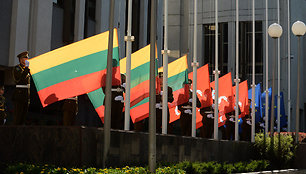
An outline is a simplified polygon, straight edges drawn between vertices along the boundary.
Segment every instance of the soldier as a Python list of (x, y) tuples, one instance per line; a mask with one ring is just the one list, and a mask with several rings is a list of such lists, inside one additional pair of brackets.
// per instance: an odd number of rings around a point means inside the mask
[(77, 113), (78, 113), (78, 100), (77, 96), (69, 98), (68, 98), (63, 101), (64, 102), (63, 105), (62, 109), (63, 113), (63, 125), (65, 126), (69, 126), (74, 125)]
[[(112, 94), (111, 97), (112, 104), (111, 105), (112, 110), (111, 111), (111, 128), (114, 129), (123, 129), (123, 127), (124, 121), (122, 111), (123, 113), (124, 101), (123, 94), (124, 90), (124, 86), (117, 82), (112, 82), (115, 84), (120, 84), (118, 85), (113, 85), (111, 89)], [(102, 89), (105, 95), (105, 87), (102, 87)], [(104, 100), (103, 105), (105, 105), (105, 97)], [(115, 71), (113, 71), (113, 74), (115, 74)], [(115, 69), (114, 69), (112, 70), (117, 70)], [(115, 80), (114, 78), (113, 80)], [(114, 62), (114, 59), (113, 60)]]
[(250, 117), (251, 113), (251, 99), (248, 99), (249, 109), (249, 114), (244, 116), (243, 119), (242, 117), (243, 122), (241, 126), (242, 130), (241, 136), (241, 140), (246, 141), (250, 141), (251, 139), (251, 115)]
[(16, 84), (16, 88), (14, 92), (12, 100), (13, 100), (14, 104), (14, 111), (13, 118), (14, 116), (14, 121), (13, 121), (15, 125), (21, 125), (25, 123), (26, 117), (27, 114), (30, 101), (30, 76), (29, 71), (31, 70), (27, 67), (29, 67), (28, 54), (28, 50), (17, 55), (20, 64), (16, 65), (13, 70), (13, 74), (14, 80)]
[[(161, 133), (162, 127), (162, 103), (163, 85), (163, 72), (159, 72), (158, 74), (158, 78), (160, 85), (161, 89), (161, 93), (156, 95), (156, 131), (157, 133)], [(167, 104), (168, 102), (172, 103), (174, 100), (173, 96), (173, 92), (172, 88), (168, 86), (168, 99)], [(170, 116), (168, 105), (167, 107), (167, 118), (168, 122), (167, 126), (169, 135), (171, 132), (172, 134), (172, 124), (169, 124), (169, 120)]]
[(208, 107), (202, 108), (200, 109), (200, 113), (203, 117), (202, 116), (202, 121), (203, 125), (200, 130), (201, 132), (201, 137), (206, 138), (212, 138), (212, 134), (214, 130), (214, 103), (213, 105)]
[(1, 125), (5, 124), (6, 116), (7, 116), (6, 114), (5, 105), (6, 107), (5, 101), (5, 97), (3, 96), (4, 94), (4, 86), (0, 86), (0, 125)]
[[(191, 83), (192, 85), (192, 80), (190, 79), (188, 79), (188, 83), (183, 85), (187, 85), (187, 87), (189, 91), (189, 100), (186, 102), (180, 105), (178, 105), (178, 109), (181, 113), (180, 119), (181, 131), (182, 135), (185, 136), (191, 136), (191, 132), (192, 114), (192, 91), (190, 91)], [(196, 107), (200, 108), (201, 106), (201, 104), (197, 96), (196, 99)], [(179, 95), (179, 99), (180, 101), (180, 97)]]

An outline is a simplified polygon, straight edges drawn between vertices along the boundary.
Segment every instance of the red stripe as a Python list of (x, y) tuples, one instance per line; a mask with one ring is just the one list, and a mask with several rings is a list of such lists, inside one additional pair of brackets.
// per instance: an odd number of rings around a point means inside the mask
[(149, 102), (145, 103), (141, 105), (131, 109), (130, 112), (131, 118), (133, 122), (134, 123), (138, 122), (148, 117), (149, 117)]
[[(130, 101), (130, 105), (131, 107), (135, 105), (145, 98), (149, 97), (149, 90), (150, 82), (151, 81), (147, 80), (143, 82), (132, 88), (131, 87)], [(156, 93), (159, 93), (160, 89), (157, 78), (156, 79)]]
[[(39, 91), (38, 92), (42, 106), (44, 107), (57, 101), (59, 101), (67, 98), (76, 96), (88, 93), (102, 87), (102, 78), (106, 73), (106, 69), (100, 71), (82, 76), (62, 82), (43, 89)], [(119, 69), (119, 67), (114, 67), (113, 70), (113, 85), (120, 85), (120, 81), (121, 77)]]
[(98, 114), (100, 119), (101, 119), (102, 123), (104, 123), (104, 109), (105, 109), (104, 105), (103, 105), (99, 106), (99, 107), (95, 109)]

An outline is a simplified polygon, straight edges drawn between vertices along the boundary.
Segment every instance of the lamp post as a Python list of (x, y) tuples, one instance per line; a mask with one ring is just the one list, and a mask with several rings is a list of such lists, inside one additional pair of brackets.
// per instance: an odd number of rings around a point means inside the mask
[(297, 36), (298, 40), (298, 53), (297, 60), (298, 58), (297, 67), (297, 93), (296, 110), (296, 143), (300, 142), (299, 141), (299, 100), (300, 82), (300, 37), (304, 35), (306, 31), (306, 28), (304, 23), (300, 21), (296, 21), (292, 26), (292, 31), (295, 36)]
[(275, 53), (274, 57), (275, 57), (272, 62), (272, 94), (271, 111), (271, 136), (273, 136), (274, 132), (274, 104), (275, 101), (274, 97), (275, 89), (274, 91), (275, 85), (275, 68), (276, 70), (275, 64), (276, 66), (275, 62), (277, 51), (276, 46), (277, 48), (277, 39), (281, 36), (283, 31), (281, 26), (279, 24), (275, 23), (274, 23), (269, 26), (268, 31), (269, 36), (273, 38), (275, 40), (274, 49), (274, 53)]

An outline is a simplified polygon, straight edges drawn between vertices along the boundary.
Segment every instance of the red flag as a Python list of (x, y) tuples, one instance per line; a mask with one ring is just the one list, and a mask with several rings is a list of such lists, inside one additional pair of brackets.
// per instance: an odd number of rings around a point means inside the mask
[[(171, 123), (179, 119), (180, 119), (181, 112), (179, 111), (177, 106), (169, 109), (170, 117), (169, 123)], [(196, 118), (196, 129), (197, 129), (203, 126), (202, 119), (202, 115), (200, 113), (198, 108), (197, 107)]]
[[(202, 68), (197, 69), (197, 95), (201, 103), (201, 108), (211, 106), (213, 102), (212, 97), (210, 83), (209, 73), (208, 64), (205, 65), (201, 67)], [(193, 77), (193, 72), (192, 72), (188, 74), (189, 79), (192, 79)], [(193, 89), (192, 85), (191, 84), (191, 89)]]
[[(219, 117), (219, 121), (225, 121), (226, 119), (225, 114), (230, 112), (234, 111), (234, 100), (232, 84), (231, 73), (230, 71), (229, 73), (219, 78), (219, 95), (218, 99)], [(213, 89), (214, 90), (215, 90), (215, 81), (214, 81), (210, 84)], [(212, 93), (214, 99), (214, 91)], [(220, 127), (220, 124), (219, 125)]]
[[(239, 106), (241, 111), (241, 115), (238, 117), (243, 117), (248, 114), (249, 114), (248, 97), (248, 87), (247, 80), (244, 81), (239, 84)], [(237, 96), (236, 95), (236, 86), (233, 86), (233, 92), (234, 96)], [(235, 97), (234, 98), (234, 102), (236, 101), (236, 97)]]

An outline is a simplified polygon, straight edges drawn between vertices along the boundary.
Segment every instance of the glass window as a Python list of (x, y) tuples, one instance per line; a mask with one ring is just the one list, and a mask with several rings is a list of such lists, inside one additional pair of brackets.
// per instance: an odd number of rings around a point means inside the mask
[[(205, 64), (209, 63), (209, 67), (210, 75), (213, 76), (213, 71), (215, 68), (215, 25), (213, 24), (204, 24), (203, 27), (204, 34), (203, 35), (204, 42), (203, 48), (204, 46), (204, 64)], [(219, 23), (218, 30), (218, 59), (218, 68), (221, 72), (221, 76), (226, 74), (227, 72), (228, 74), (228, 24), (226, 23)]]

